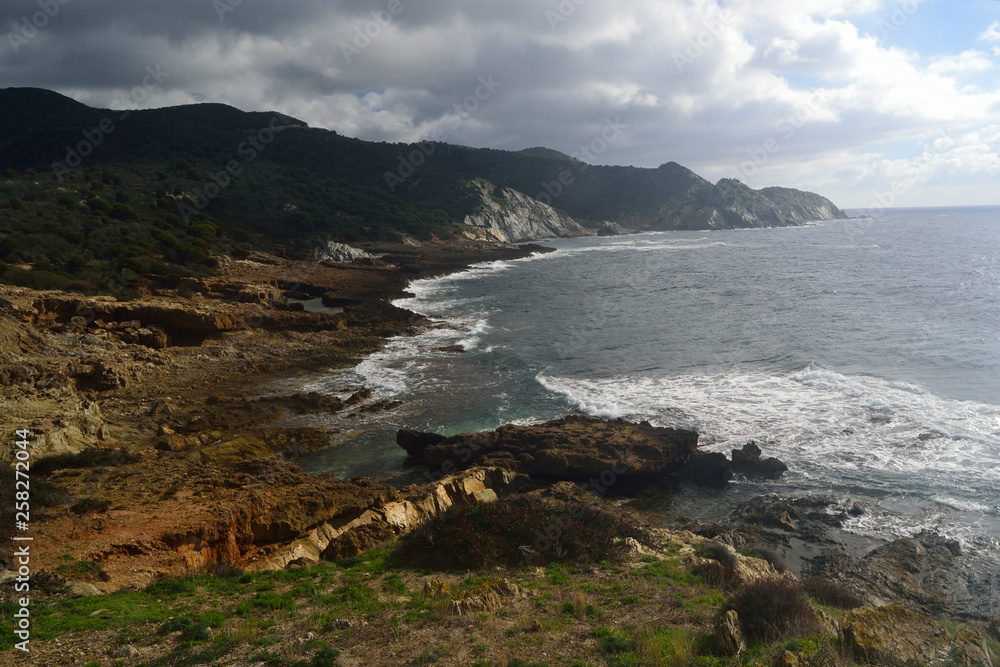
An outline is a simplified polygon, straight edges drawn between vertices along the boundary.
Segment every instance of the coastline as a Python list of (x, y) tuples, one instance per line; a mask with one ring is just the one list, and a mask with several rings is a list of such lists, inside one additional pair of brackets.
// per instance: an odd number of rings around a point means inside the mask
[[(580, 488), (553, 480), (531, 480), (498, 467), (477, 468), (445, 477), (438, 483), (394, 489), (360, 479), (340, 480), (329, 474), (306, 474), (285, 459), (331, 446), (327, 429), (280, 425), (290, 415), (331, 414), (346, 422), (352, 414), (393, 409), (391, 402), (375, 401), (364, 386), (344, 387), (340, 398), (292, 390), (304, 374), (355, 366), (394, 336), (418, 334), (424, 319), (392, 305), (412, 280), (461, 271), (474, 263), (527, 256), (539, 246), (416, 249), (381, 245), (365, 248), (385, 255), (380, 261), (328, 267), (263, 255), (226, 265), (189, 296), (153, 294), (138, 304), (1, 287), (4, 353), (11, 356), (14, 340), (25, 359), (8, 372), (3, 399), (11, 408), (5, 430), (27, 425), (45, 446), (32, 454), (35, 463), (55, 454), (61, 463), (36, 468), (35, 477), (53, 497), (33, 514), (33, 571), (53, 598), (140, 589), (160, 580), (234, 568), (259, 574), (334, 569), (344, 563), (455, 505), (475, 503), (535, 488), (538, 497), (579, 498)], [(643, 510), (638, 497), (611, 496), (587, 500), (609, 511), (634, 518), (675, 551), (679, 548), (689, 568), (705, 562), (691, 555), (699, 545), (722, 542), (749, 554), (758, 546), (790, 546), (785, 560), (802, 577), (818, 575), (866, 589), (872, 604), (906, 604), (934, 617), (986, 620), (988, 614), (956, 615), (944, 586), (956, 583), (969, 569), (955, 569), (950, 583), (934, 576), (956, 564), (950, 545), (931, 536), (881, 545), (879, 557), (861, 564), (870, 544), (855, 540), (843, 558), (845, 538), (836, 525), (816, 522), (824, 507), (796, 505), (797, 499), (778, 499), (738, 525), (719, 526)], [(321, 289), (329, 303), (344, 303), (342, 313), (305, 313), (282, 306), (282, 294), (298, 292), (316, 298)], [(644, 567), (655, 554), (639, 549), (630, 568)], [(359, 648), (372, 638), (348, 632), (348, 642)], [(713, 622), (709, 612), (699, 611), (694, 622), (703, 628)], [(170, 345), (155, 348), (157, 333), (168, 335)], [(9, 575), (0, 602), (12, 599)], [(601, 579), (608, 574), (594, 570), (580, 576)], [(163, 326), (165, 313), (174, 319), (174, 329)], [(462, 581), (441, 573), (457, 589)], [(61, 651), (47, 641), (44, 651)], [(183, 331), (176, 322), (193, 323)]]
[[(354, 366), (393, 336), (415, 333), (423, 318), (392, 305), (412, 279), (460, 271), (478, 262), (527, 256), (541, 247), (472, 243), (411, 246), (368, 243), (366, 249), (384, 258), (330, 266), (260, 253), (222, 265), (216, 276), (131, 301), (1, 286), (3, 433), (29, 429), (31, 462), (50, 461), (35, 469), (36, 489), (31, 528), (35, 541), (34, 570), (53, 571), (103, 593), (204, 567), (220, 560), (245, 565), (262, 550), (246, 532), (257, 519), (224, 535), (254, 493), (222, 481), (248, 459), (274, 460), (329, 446), (331, 434), (319, 428), (278, 426), (286, 415), (384, 410), (363, 387), (353, 387), (345, 402), (318, 394), (289, 391), (275, 396), (275, 388), (307, 373)], [(268, 480), (264, 485), (278, 497), (290, 493), (303, 503), (333, 476), (298, 473), (285, 480)], [(342, 313), (310, 313), (289, 308), (285, 293), (307, 294), (345, 305)], [(307, 510), (291, 524), (306, 526), (340, 510), (329, 508), (311, 516)], [(5, 527), (0, 561), (10, 568), (9, 527)], [(259, 540), (268, 545), (292, 539), (294, 531)], [(278, 506), (265, 500), (253, 511), (264, 517)], [(356, 490), (345, 483), (338, 496), (345, 504)], [(91, 563), (88, 573), (67, 568), (65, 563)], [(6, 451), (0, 459), (10, 464), (14, 452)]]

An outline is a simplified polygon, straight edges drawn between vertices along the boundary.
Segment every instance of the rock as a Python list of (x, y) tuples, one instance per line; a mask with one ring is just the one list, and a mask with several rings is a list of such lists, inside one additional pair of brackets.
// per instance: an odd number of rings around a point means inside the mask
[(458, 344), (452, 344), (454, 345), (443, 346), (436, 348), (439, 351), (451, 354), (457, 354), (464, 353), (465, 349), (462, 345)]
[(848, 611), (843, 624), (844, 644), (852, 651), (857, 659), (876, 664), (910, 664), (919, 662), (929, 664), (935, 661), (949, 645), (948, 631), (937, 622), (925, 616), (911, 612), (901, 606), (886, 606), (882, 607), (869, 607)]
[(135, 647), (129, 644), (127, 644), (117, 648), (111, 652), (110, 657), (118, 659), (126, 659), (134, 657), (140, 653)]
[(425, 579), (423, 593), (425, 597), (434, 598), (439, 598), (450, 597), (452, 589), (451, 584), (432, 577), (426, 580)]
[(170, 346), (170, 339), (167, 333), (161, 326), (155, 325), (150, 325), (143, 328), (138, 331), (138, 342), (143, 345), (152, 349), (164, 349)]
[(732, 468), (735, 473), (744, 475), (748, 477), (762, 477), (775, 480), (788, 470), (788, 466), (776, 458), (772, 457), (765, 459), (761, 459), (761, 450), (755, 442), (751, 441), (743, 446), (740, 450), (732, 449)]
[(334, 622), (335, 627), (339, 629), (349, 629), (353, 628), (353, 622), (347, 619), (336, 619)]
[(983, 667), (994, 667), (995, 663), (986, 640), (979, 632), (966, 625), (959, 630), (953, 644), (952, 652), (959, 658), (958, 664), (965, 665), (975, 665)]
[(158, 439), (154, 444), (154, 449), (161, 451), (180, 452), (184, 451), (188, 449), (188, 444), (185, 438), (180, 435), (174, 434)]
[(356, 405), (371, 398), (372, 394), (371, 390), (363, 387), (362, 389), (354, 393), (345, 401), (345, 405), (350, 406)]
[(146, 413), (147, 416), (157, 416), (161, 415), (165, 416), (169, 416), (173, 411), (171, 407), (164, 398), (156, 398)]
[(408, 455), (417, 458), (422, 458), (425, 449), (429, 446), (438, 444), (446, 439), (445, 436), (433, 433), (416, 431), (409, 429), (399, 429), (396, 435), (396, 443), (407, 452)]
[(98, 430), (96, 434), (98, 439), (102, 441), (106, 441), (110, 440), (110, 430), (107, 424), (103, 424)]
[(452, 436), (424, 448), (423, 458), (428, 464), (445, 472), (473, 465), (496, 465), (532, 475), (581, 480), (598, 479), (603, 488), (612, 485), (621, 477), (657, 476), (678, 471), (691, 459), (697, 448), (698, 433), (691, 431), (654, 427), (646, 422), (637, 424), (621, 420), (608, 421), (588, 416), (569, 416), (542, 424), (529, 426), (507, 425), (493, 431)]
[(611, 221), (604, 221), (597, 233), (598, 236), (615, 236), (625, 234), (626, 230), (622, 226), (615, 222)]
[(984, 585), (976, 583), (978, 567), (970, 572), (962, 572), (962, 551), (958, 542), (925, 532), (912, 537), (900, 539), (876, 548), (860, 560), (855, 567), (844, 573), (844, 577), (866, 592), (872, 600), (882, 604), (903, 604), (922, 613), (935, 616), (973, 613), (977, 605), (988, 604), (991, 597), (976, 592)]
[(722, 453), (712, 453), (696, 452), (691, 458), (685, 469), (686, 476), (697, 484), (704, 486), (722, 486), (729, 482), (734, 477), (730, 463)]
[(480, 584), (471, 590), (463, 592), (461, 596), (451, 602), (452, 615), (461, 616), (472, 613), (491, 612), (502, 608), (506, 599), (510, 598), (515, 599), (523, 594), (523, 589), (505, 579), (500, 579), (495, 582)]
[(350, 263), (361, 258), (370, 258), (381, 257), (381, 255), (373, 255), (363, 250), (341, 243), (330, 241), (318, 249), (319, 261), (327, 263)]
[(999, 616), (992, 619), (989, 626), (989, 631), (993, 638), (1000, 641), (1000, 616)]
[(488, 240), (512, 243), (555, 237), (572, 237), (589, 235), (587, 231), (571, 217), (552, 207), (518, 191), (505, 187), (498, 187), (485, 179), (474, 179), (469, 188), (479, 200), (477, 213), (466, 216), (464, 223), (468, 228), (464, 231), (464, 235), (475, 240)]
[(188, 432), (198, 432), (211, 430), (212, 426), (204, 416), (196, 415), (188, 421), (185, 427)]
[(802, 663), (798, 653), (788, 650), (780, 650), (775, 656), (771, 664), (774, 667), (799, 667)]
[(174, 435), (175, 431), (171, 428), (164, 424), (160, 424), (157, 429), (157, 435), (161, 436), (165, 436)]
[(715, 649), (717, 654), (723, 656), (735, 656), (746, 650), (746, 644), (737, 612), (733, 610), (729, 610), (719, 618), (715, 630)]
[(129, 380), (128, 371), (124, 364), (102, 359), (94, 364), (91, 371), (85, 374), (81, 379), (82, 388), (99, 391), (112, 391), (124, 389), (128, 386)]
[(272, 307), (276, 306), (287, 305), (287, 300), (280, 289), (271, 285), (249, 284), (243, 284), (239, 288), (235, 296), (236, 301), (242, 303), (252, 303)]
[(78, 597), (104, 595), (102, 591), (95, 586), (89, 583), (80, 581), (71, 581), (66, 588), (67, 593), (73, 596)]

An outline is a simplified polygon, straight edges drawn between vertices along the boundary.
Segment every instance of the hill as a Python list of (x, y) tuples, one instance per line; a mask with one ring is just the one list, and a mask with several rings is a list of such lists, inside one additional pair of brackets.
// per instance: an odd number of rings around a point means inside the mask
[(371, 241), (483, 239), (510, 242), (581, 234), (607, 220), (635, 230), (704, 229), (790, 225), (808, 220), (845, 217), (830, 201), (812, 193), (776, 188), (755, 191), (738, 182), (725, 180), (715, 185), (673, 161), (654, 169), (592, 165), (552, 150), (538, 147), (515, 152), (427, 142), (416, 144), (374, 143), (346, 137), (276, 112), (244, 112), (225, 105), (208, 103), (142, 111), (97, 110), (50, 91), (26, 88), (0, 89), (0, 272), (4, 281), (37, 288), (60, 287), (84, 291), (119, 291), (145, 282), (175, 284), (181, 277), (211, 271), (220, 255), (241, 256), (254, 249), (280, 251), (307, 257), (318, 240)]

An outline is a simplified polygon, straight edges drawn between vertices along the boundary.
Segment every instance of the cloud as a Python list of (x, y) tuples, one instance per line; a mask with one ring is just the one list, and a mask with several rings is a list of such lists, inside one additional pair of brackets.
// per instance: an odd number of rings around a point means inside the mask
[[(784, 184), (849, 194), (863, 171), (881, 174), (887, 161), (908, 159), (935, 127), (970, 129), (987, 125), (1000, 109), (1000, 96), (990, 78), (995, 54), (974, 49), (931, 55), (884, 44), (881, 36), (858, 28), (879, 21), (896, 21), (895, 31), (919, 30), (916, 1), (894, 19), (895, 5), (875, 0), (629, 0), (607, 3), (588, 0), (483, 0), (479, 2), (396, 0), (289, 0), (279, 3), (190, 0), (148, 0), (138, 5), (124, 0), (71, 0), (17, 54), (0, 41), (0, 81), (51, 88), (97, 107), (128, 99), (131, 106), (150, 107), (205, 101), (223, 102), (248, 110), (277, 110), (348, 135), (372, 140), (415, 141), (442, 130), (453, 143), (513, 149), (542, 145), (570, 153), (598, 136), (607, 119), (620, 118), (629, 128), (597, 161), (653, 167), (674, 159), (713, 179), (728, 175), (772, 137), (781, 147), (744, 179), (753, 186)], [(141, 83), (146, 67), (160, 65), (171, 75), (143, 100), (129, 99), (129, 91)], [(469, 114), (461, 107), (479, 87), (482, 76), (501, 84)], [(989, 162), (987, 144), (977, 144), (958, 157), (977, 170), (976, 150)], [(1000, 39), (1000, 24), (994, 23), (980, 37), (984, 42)], [(15, 13), (0, 25), (14, 31), (21, 17)]]
[(978, 39), (981, 41), (1000, 41), (1000, 22), (993, 22), (984, 32), (979, 35)]

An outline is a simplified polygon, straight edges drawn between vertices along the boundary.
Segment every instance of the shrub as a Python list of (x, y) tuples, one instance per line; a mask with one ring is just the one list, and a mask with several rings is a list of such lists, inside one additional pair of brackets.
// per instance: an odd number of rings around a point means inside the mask
[(729, 569), (736, 569), (738, 563), (738, 559), (736, 553), (731, 548), (724, 544), (715, 541), (702, 544), (696, 550), (696, 554), (701, 557), (717, 561)]
[(96, 466), (116, 466), (138, 461), (141, 457), (130, 452), (126, 449), (113, 449), (89, 448), (75, 454), (67, 453), (42, 458), (32, 465), (32, 473), (44, 475), (58, 469), (81, 468)]
[(788, 572), (788, 567), (781, 554), (771, 548), (764, 546), (759, 546), (752, 548), (756, 555), (769, 563), (778, 573)]
[(865, 601), (843, 585), (828, 579), (820, 577), (805, 579), (802, 583), (805, 592), (820, 603), (843, 609), (851, 609), (863, 606)]
[(741, 586), (720, 609), (722, 613), (732, 609), (737, 612), (748, 640), (753, 643), (765, 643), (785, 638), (812, 634), (818, 631), (818, 621), (812, 606), (805, 596), (802, 585), (798, 581), (781, 578), (768, 578)]
[(111, 507), (111, 502), (107, 500), (102, 500), (88, 497), (80, 500), (75, 503), (70, 507), (70, 511), (74, 514), (81, 515), (93, 512), (98, 513), (106, 512)]
[(628, 551), (621, 541), (628, 537), (647, 542), (640, 529), (621, 518), (599, 509), (576, 504), (573, 508), (562, 502), (535, 499), (524, 496), (512, 496), (493, 503), (453, 508), (419, 527), (398, 543), (396, 554), (408, 564), (435, 569), (476, 570), (504, 565), (513, 566), (524, 564), (526, 560), (535, 565), (562, 561), (595, 563), (604, 560), (620, 561)]

